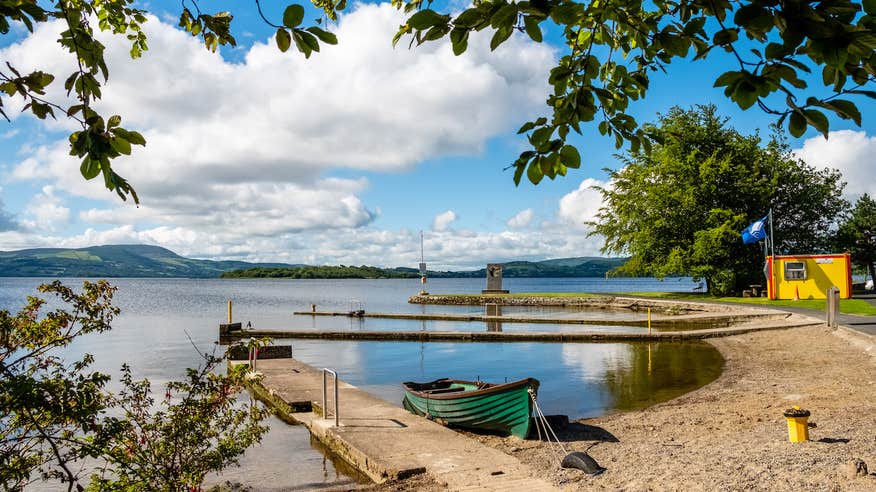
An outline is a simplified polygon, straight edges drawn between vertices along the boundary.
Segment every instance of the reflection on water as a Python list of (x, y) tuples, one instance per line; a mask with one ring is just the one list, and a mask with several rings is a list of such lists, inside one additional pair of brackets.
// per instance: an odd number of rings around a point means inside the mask
[[(482, 343), (393, 342), (284, 340), (277, 343), (292, 343), (294, 357), (307, 363), (336, 370), (342, 379), (400, 406), (403, 394), (401, 381), (429, 381), (444, 377), (502, 382), (532, 377), (540, 380), (539, 400), (545, 412), (580, 417), (599, 416), (613, 411), (639, 408), (680, 395), (714, 380), (720, 373), (723, 361), (717, 350), (705, 343), (656, 344), (638, 343)], [(648, 364), (649, 349), (651, 354), (650, 371)]]
[[(297, 341), (292, 341), (294, 356), (315, 366), (335, 368), (345, 380), (399, 405), (402, 397), (401, 381), (425, 381), (445, 377), (503, 382), (532, 376), (540, 380), (539, 401), (546, 412), (579, 417), (598, 416), (607, 412), (637, 408), (684, 393), (716, 378), (723, 363), (717, 351), (708, 344), (648, 344), (454, 343)], [(66, 352), (72, 357), (91, 352), (95, 357), (94, 369), (117, 376), (120, 365), (129, 362), (137, 377), (147, 377), (156, 385), (183, 377), (185, 368), (199, 364), (199, 356), (192, 344), (205, 351), (215, 344), (219, 324), (225, 320), (227, 300), (234, 299), (234, 321), (251, 322), (254, 328), (297, 328), (326, 329), (328, 320), (344, 329), (471, 330), (471, 324), (446, 321), (410, 321), (292, 316), (293, 311), (308, 310), (313, 302), (321, 310), (348, 310), (352, 299), (360, 299), (366, 310), (376, 312), (448, 312), (445, 306), (409, 305), (406, 300), (420, 289), (419, 280), (267, 280), (111, 279), (112, 284), (120, 287), (115, 299), (122, 312), (109, 333), (90, 335), (79, 340)], [(313, 488), (320, 484), (347, 485), (352, 478), (311, 446), (306, 429), (275, 422), (262, 444), (246, 453), (240, 469), (230, 469), (216, 479), (268, 485), (278, 488)], [(646, 279), (504, 279), (505, 286), (516, 292), (602, 292), (670, 290), (689, 290), (689, 280), (667, 283)], [(27, 295), (36, 295), (36, 286), (50, 279), (0, 278), (0, 308), (15, 311), (25, 304)], [(484, 279), (434, 279), (428, 289), (434, 293), (479, 293)], [(561, 329), (557, 325), (502, 323), (502, 331)], [(81, 286), (81, 280), (64, 280), (70, 286)], [(503, 308), (503, 315), (515, 312), (510, 308)], [(595, 330), (592, 325), (577, 328)], [(555, 315), (548, 308), (544, 315)]]

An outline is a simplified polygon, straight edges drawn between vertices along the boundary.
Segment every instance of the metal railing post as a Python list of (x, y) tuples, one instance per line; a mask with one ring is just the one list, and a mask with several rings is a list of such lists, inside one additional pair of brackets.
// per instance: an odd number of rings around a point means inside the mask
[(339, 394), (338, 381), (338, 377), (337, 372), (327, 368), (323, 368), (323, 398), (322, 402), (323, 416), (324, 420), (328, 418), (327, 400), (327, 384), (326, 377), (327, 373), (331, 373), (333, 375), (334, 389), (334, 407), (335, 426), (339, 428), (339, 405), (338, 398)]

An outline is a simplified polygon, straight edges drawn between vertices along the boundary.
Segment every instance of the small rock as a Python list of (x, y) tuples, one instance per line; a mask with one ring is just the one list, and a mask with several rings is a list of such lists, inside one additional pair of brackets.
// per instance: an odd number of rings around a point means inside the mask
[(807, 426), (811, 428), (817, 428), (817, 423), (815, 422), (807, 422)]
[(868, 469), (866, 463), (860, 459), (852, 459), (841, 465), (840, 466), (840, 473), (849, 479), (854, 479), (859, 477), (868, 476)]

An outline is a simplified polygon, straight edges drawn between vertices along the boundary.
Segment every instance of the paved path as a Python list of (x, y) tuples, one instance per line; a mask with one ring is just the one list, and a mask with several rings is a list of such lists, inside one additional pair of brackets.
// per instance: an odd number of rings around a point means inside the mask
[[(876, 336), (876, 316), (857, 315), (840, 313), (838, 316), (838, 324), (846, 327), (855, 331), (874, 336)], [(775, 306), (766, 304), (761, 306), (763, 307), (813, 317), (824, 320), (826, 316), (825, 311), (788, 306)], [(863, 300), (876, 307), (876, 294), (856, 294), (853, 298)], [(731, 304), (740, 305), (733, 303), (727, 303), (716, 301), (701, 301), (727, 305)], [(843, 300), (840, 300), (840, 305), (842, 305)]]
[(378, 482), (426, 472), (451, 490), (482, 491), (557, 491), (553, 485), (533, 477), (532, 470), (516, 458), (388, 403), (344, 382), (339, 382), (340, 426), (335, 428), (333, 393), (329, 392), (329, 419), (324, 419), (320, 408), (322, 399), (322, 372), (295, 359), (259, 360), (257, 370), (265, 376), (258, 387), (253, 388), (259, 397), (278, 410), (281, 418), (306, 425), (313, 435), (333, 451)]

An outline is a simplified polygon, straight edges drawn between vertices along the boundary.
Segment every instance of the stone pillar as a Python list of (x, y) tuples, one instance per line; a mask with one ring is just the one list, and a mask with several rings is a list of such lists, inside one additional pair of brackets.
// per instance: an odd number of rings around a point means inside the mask
[(487, 265), (486, 271), (487, 287), (481, 294), (506, 294), (510, 291), (502, 289), (502, 271), (503, 265), (493, 263)]

